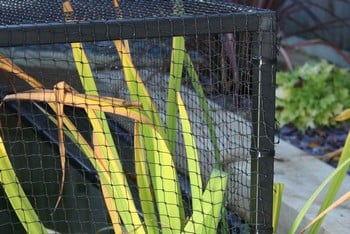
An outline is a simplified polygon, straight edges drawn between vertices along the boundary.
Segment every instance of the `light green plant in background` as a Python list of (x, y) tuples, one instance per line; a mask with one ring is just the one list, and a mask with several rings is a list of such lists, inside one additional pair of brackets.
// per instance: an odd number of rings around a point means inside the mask
[(276, 93), (277, 97), (276, 102), (276, 117), (281, 126), (290, 123), (300, 130), (305, 130), (310, 127), (310, 128), (335, 125), (334, 116), (338, 115), (341, 111), (350, 106), (350, 80), (349, 71), (344, 68), (340, 68), (325, 61), (318, 62), (309, 62), (302, 66), (297, 68), (292, 73), (286, 72), (278, 72), (276, 81), (277, 85)]

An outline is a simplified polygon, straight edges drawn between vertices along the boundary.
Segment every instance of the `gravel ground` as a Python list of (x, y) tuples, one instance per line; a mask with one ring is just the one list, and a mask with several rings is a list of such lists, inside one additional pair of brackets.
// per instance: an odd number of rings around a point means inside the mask
[[(278, 132), (280, 139), (287, 141), (307, 153), (312, 155), (317, 156), (321, 159), (325, 159), (327, 154), (331, 153), (339, 149), (344, 146), (350, 128), (349, 124), (345, 124), (335, 127), (323, 127), (321, 128), (309, 129), (304, 132), (298, 130), (291, 125), (286, 125), (280, 128)], [(327, 163), (336, 167), (339, 157), (334, 157), (333, 159), (327, 160), (326, 159)], [(347, 173), (350, 174), (350, 168)]]

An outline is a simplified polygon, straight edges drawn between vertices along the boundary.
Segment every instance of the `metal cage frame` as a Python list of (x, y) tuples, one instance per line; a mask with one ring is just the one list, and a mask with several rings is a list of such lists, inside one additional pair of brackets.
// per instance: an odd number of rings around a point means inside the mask
[[(55, 22), (32, 21), (25, 18), (15, 24), (5, 24), (0, 21), (0, 47), (5, 47), (59, 43), (101, 41), (120, 39), (127, 39), (193, 35), (195, 31), (196, 34), (217, 33), (225, 33), (247, 31), (252, 32), (253, 40), (257, 42), (252, 49), (253, 92), (252, 109), (252, 116), (251, 179), (250, 224), (252, 233), (272, 233), (272, 212), (274, 161), (274, 132), (275, 92), (276, 52), (276, 16), (274, 12), (242, 6), (220, 1), (208, 1), (184, 0), (185, 6), (185, 14), (174, 15), (147, 15), (136, 17), (98, 19), (98, 17), (82, 21), (74, 20), (68, 23), (64, 22), (64, 18)], [(186, 13), (186, 9), (191, 10), (191, 5), (199, 4), (209, 9), (207, 12), (197, 12)], [(164, 4), (171, 1), (150, 1), (151, 4)], [(210, 5), (223, 10), (218, 14), (215, 9), (210, 11)], [(135, 1), (125, 1), (124, 5)], [(0, 12), (4, 10), (0, 3)]]

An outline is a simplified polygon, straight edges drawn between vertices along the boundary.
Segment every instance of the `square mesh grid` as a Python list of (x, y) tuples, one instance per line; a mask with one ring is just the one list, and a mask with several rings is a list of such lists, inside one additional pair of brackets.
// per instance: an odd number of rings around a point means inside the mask
[[(274, 94), (276, 29), (274, 12), (216, 1), (157, 1), (123, 0), (115, 8), (114, 1), (70, 1), (74, 12), (64, 13), (62, 1), (29, 1), (0, 1), (0, 78), (1, 96), (25, 92), (32, 89), (28, 81), (33, 77), (47, 89), (52, 89), (57, 83), (64, 81), (80, 93), (90, 94), (96, 91), (100, 95), (133, 101), (126, 78), (135, 75), (132, 65), (125, 62), (130, 54), (135, 69), (146, 87), (156, 107), (162, 123), (166, 124), (170, 113), (167, 109), (169, 86), (174, 66), (182, 64), (181, 60), (171, 58), (173, 53), (188, 55), (192, 63), (184, 62), (180, 73), (181, 81), (180, 93), (187, 111), (199, 156), (199, 161), (204, 189), (214, 168), (219, 168), (229, 176), (225, 197), (227, 211), (221, 214), (228, 222), (220, 222), (218, 230), (228, 229), (232, 233), (258, 232), (271, 233), (272, 191), (273, 174)], [(101, 190), (101, 179), (96, 169), (79, 147), (65, 134), (64, 141), (67, 160), (65, 178), (61, 200), (55, 208), (60, 193), (62, 173), (59, 146), (59, 128), (51, 116), (56, 117), (55, 111), (44, 101), (4, 101), (0, 111), (2, 137), (13, 166), (23, 188), (41, 221), (47, 228), (65, 233), (93, 233), (111, 226), (111, 219), (107, 211)], [(105, 117), (108, 123), (127, 180), (138, 211), (143, 216), (139, 198), (135, 165), (135, 121), (108, 112)], [(194, 208), (192, 203), (190, 174), (192, 170), (188, 163), (184, 137), (179, 116), (175, 116), (176, 127), (172, 157), (175, 163), (180, 184), (186, 217), (190, 217)], [(64, 112), (91, 147), (97, 142), (93, 138), (95, 129), (89, 121), (87, 113), (82, 108), (66, 106)], [(0, 196), (1, 217), (0, 231), (12, 232), (23, 228), (3, 189)], [(116, 49), (115, 40), (128, 40), (129, 52)], [(82, 82), (77, 68), (87, 62), (93, 74), (84, 73)], [(86, 52), (87, 59), (78, 62), (71, 49)], [(173, 37), (184, 38), (185, 50), (175, 48)], [(84, 87), (84, 83), (94, 79), (95, 86)], [(137, 89), (136, 96), (143, 98), (146, 94)], [(157, 225), (161, 228), (163, 220), (157, 220)], [(207, 120), (212, 121), (212, 133)], [(216, 144), (212, 139), (213, 134), (216, 138)], [(198, 90), (203, 90), (203, 98)], [(172, 131), (167, 126), (164, 131)], [(172, 230), (175, 234), (180, 230)]]

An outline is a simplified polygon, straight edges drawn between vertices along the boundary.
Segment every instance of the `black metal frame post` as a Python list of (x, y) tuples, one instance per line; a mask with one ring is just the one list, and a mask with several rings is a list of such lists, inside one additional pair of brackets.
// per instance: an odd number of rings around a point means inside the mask
[(261, 16), (259, 21), (260, 25), (260, 29), (253, 37), (253, 53), (253, 87), (252, 119), (253, 129), (251, 155), (252, 159), (251, 164), (251, 202), (250, 206), (251, 212), (250, 218), (251, 228), (251, 233), (272, 233), (272, 211), (273, 197), (274, 153), (275, 95), (276, 51), (276, 16), (272, 14), (268, 16)]
[(0, 26), (0, 47), (17, 46), (64, 43), (68, 43), (80, 41), (88, 42), (95, 41), (101, 41), (121, 39), (133, 39), (176, 36), (185, 36), (197, 34), (214, 33), (223, 33), (232, 32), (234, 27), (236, 31), (242, 31), (244, 30), (255, 31), (259, 30), (258, 24), (257, 15), (253, 14), (246, 15), (242, 13), (235, 14), (210, 15), (190, 16), (176, 16), (142, 19), (117, 19), (105, 21), (98, 20), (85, 22), (57, 23), (46, 23)]

